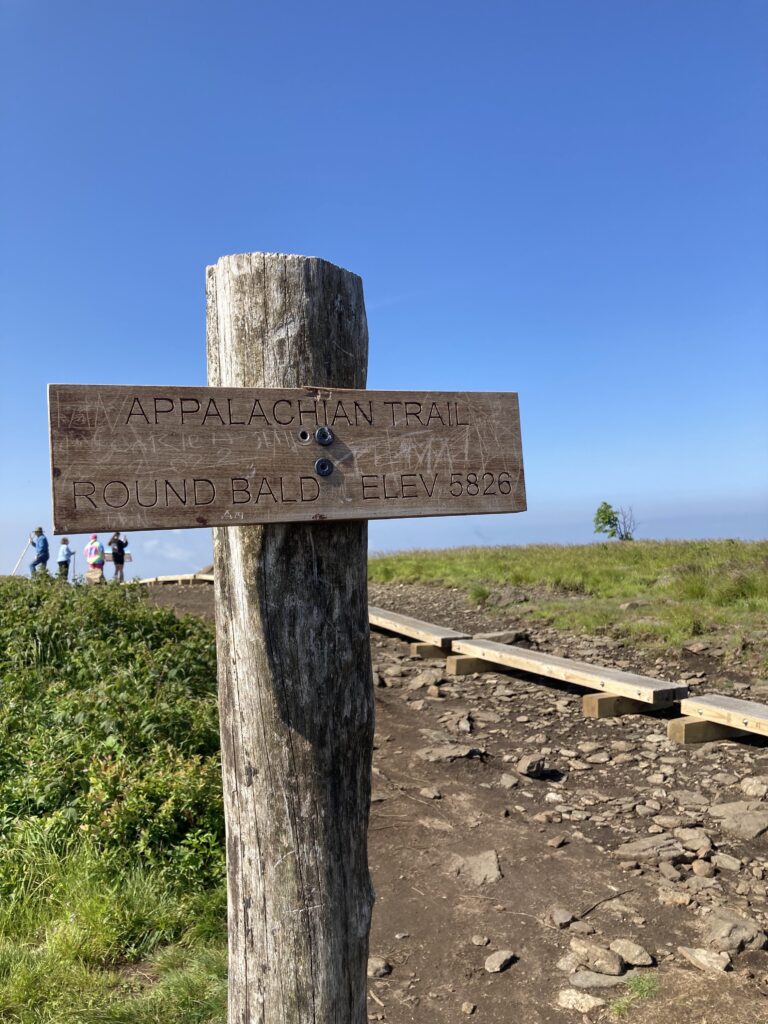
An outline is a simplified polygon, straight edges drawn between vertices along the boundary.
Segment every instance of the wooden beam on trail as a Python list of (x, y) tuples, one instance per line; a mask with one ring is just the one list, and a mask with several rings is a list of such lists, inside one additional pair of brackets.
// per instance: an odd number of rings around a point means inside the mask
[(586, 718), (600, 719), (618, 717), (626, 715), (648, 713), (670, 707), (674, 705), (673, 701), (660, 705), (652, 705), (648, 703), (625, 697), (607, 693), (590, 693), (583, 696), (582, 701), (582, 711)]
[(667, 725), (667, 738), (672, 742), (680, 744), (692, 744), (717, 741), (723, 739), (738, 739), (748, 735), (745, 731), (694, 717), (681, 717), (669, 721)]
[(165, 585), (169, 584), (194, 583), (213, 583), (214, 579), (213, 574), (195, 573), (190, 574), (183, 574), (165, 575), (140, 579), (133, 582), (143, 585), (158, 584)]
[(547, 677), (628, 698), (656, 707), (661, 707), (688, 695), (687, 686), (608, 668), (601, 667), (523, 648), (493, 642), (471, 639), (452, 641), (452, 651), (486, 663), (485, 672), (498, 666)]
[(368, 611), (369, 622), (372, 627), (382, 629), (415, 640), (424, 642), (436, 648), (440, 648), (446, 651), (450, 650), (452, 642), (472, 635), (464, 633), (394, 612), (388, 611), (377, 607), (369, 606)]
[(722, 695), (702, 695), (681, 700), (680, 709), (682, 714), (700, 721), (704, 721), (742, 731), (768, 737), (768, 705)]
[(411, 642), (409, 645), (409, 650), (412, 657), (416, 657), (424, 659), (440, 659), (444, 660), (448, 654), (448, 650), (425, 642)]

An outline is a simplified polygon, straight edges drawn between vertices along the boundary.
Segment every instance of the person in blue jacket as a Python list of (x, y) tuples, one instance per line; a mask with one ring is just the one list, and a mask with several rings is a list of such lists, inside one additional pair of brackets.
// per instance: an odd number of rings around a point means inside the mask
[(30, 544), (35, 548), (35, 557), (30, 566), (31, 575), (34, 576), (38, 570), (38, 566), (42, 566), (42, 571), (46, 573), (49, 556), (49, 546), (42, 527), (38, 527), (30, 537)]
[(64, 537), (61, 542), (57, 558), (58, 568), (58, 575), (61, 580), (68, 580), (69, 575), (70, 560), (75, 553), (69, 547), (69, 541), (67, 537)]

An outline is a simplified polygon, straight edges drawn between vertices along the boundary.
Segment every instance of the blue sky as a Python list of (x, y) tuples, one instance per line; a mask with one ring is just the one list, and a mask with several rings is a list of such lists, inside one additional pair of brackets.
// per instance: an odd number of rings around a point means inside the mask
[[(763, 0), (558, 0), (457, 3), (252, 2), (173, 0), (130, 3), (1, 0), (0, 9), (2, 256), (2, 518), (0, 571), (11, 571), (30, 528), (51, 523), (45, 387), (49, 381), (197, 385), (205, 382), (204, 267), (226, 253), (263, 250), (322, 255), (364, 278), (371, 344), (369, 387), (518, 390), (521, 400), (529, 511), (519, 516), (372, 523), (373, 549), (476, 543), (580, 542), (593, 539), (591, 517), (600, 501), (633, 506), (642, 537), (765, 536), (768, 532), (768, 133), (768, 18)], [(191, 571), (208, 559), (210, 540), (206, 530), (135, 535), (135, 572)]]

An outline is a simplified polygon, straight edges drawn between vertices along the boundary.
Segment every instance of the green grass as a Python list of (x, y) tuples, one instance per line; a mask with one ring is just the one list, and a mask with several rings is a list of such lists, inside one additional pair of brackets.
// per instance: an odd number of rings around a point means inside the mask
[(637, 976), (630, 980), (627, 986), (628, 992), (610, 1005), (610, 1013), (617, 1019), (623, 1019), (629, 1014), (633, 1006), (639, 1001), (654, 998), (658, 992), (658, 980), (653, 974)]
[(226, 1014), (226, 900), (213, 634), (209, 625), (149, 606), (135, 587), (72, 588), (45, 577), (35, 580), (0, 580), (0, 1020), (25, 1024), (87, 1024), (106, 1021), (127, 1024), (223, 1024)]
[[(551, 545), (452, 549), (445, 551), (415, 551), (373, 556), (368, 569), (372, 582), (429, 583), (464, 589), (473, 603), (487, 603), (562, 628), (585, 632), (610, 632), (653, 647), (675, 646), (704, 636), (724, 645), (754, 667), (768, 667), (768, 662), (759, 663), (757, 649), (765, 638), (765, 625), (768, 614), (768, 542), (722, 541), (646, 542), (616, 542), (567, 547)], [(528, 600), (517, 608), (521, 590)], [(637, 607), (622, 609), (619, 605), (632, 601)]]
[(97, 850), (89, 839), (74, 839), (66, 851), (36, 826), (27, 829), (24, 842), (16, 842), (15, 851), (20, 860), (18, 882), (8, 900), (0, 906), (0, 1019), (26, 1024), (82, 1024), (99, 1021), (217, 1024), (223, 1023), (226, 992), (225, 896), (223, 886), (190, 897), (173, 888), (161, 872), (149, 868), (116, 866), (104, 852)]

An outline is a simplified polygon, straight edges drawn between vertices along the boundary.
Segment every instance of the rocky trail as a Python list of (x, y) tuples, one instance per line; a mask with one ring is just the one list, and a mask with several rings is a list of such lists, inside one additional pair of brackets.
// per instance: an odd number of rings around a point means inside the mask
[[(377, 715), (369, 853), (376, 894), (369, 969), (369, 1020), (400, 1024), (411, 1021), (442, 1024), (469, 1019), (487, 1024), (626, 1020), (640, 1024), (768, 1024), (768, 745), (758, 738), (679, 748), (666, 739), (664, 712), (598, 720), (582, 717), (579, 688), (496, 672), (449, 678), (443, 662), (411, 658), (406, 641), (374, 632), (372, 639)], [(529, 627), (526, 643), (554, 652), (677, 679), (684, 672), (714, 675), (702, 652), (679, 652), (662, 665), (649, 663), (610, 639), (563, 636)], [(454, 628), (498, 631), (498, 618), (468, 607), (464, 595), (429, 588), (371, 587), (371, 602)], [(156, 595), (163, 604), (210, 614), (213, 589), (171, 587)], [(760, 685), (747, 677), (727, 681), (745, 689)], [(189, 600), (209, 602), (207, 609), (183, 607)], [(430, 590), (431, 608), (419, 590)]]

